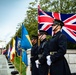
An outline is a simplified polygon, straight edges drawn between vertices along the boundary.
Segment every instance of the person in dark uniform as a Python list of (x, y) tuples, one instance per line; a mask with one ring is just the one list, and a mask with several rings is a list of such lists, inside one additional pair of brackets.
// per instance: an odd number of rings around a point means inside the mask
[(42, 30), (39, 30), (39, 36), (38, 37), (40, 41), (40, 46), (38, 46), (38, 59), (34, 62), (36, 62), (36, 65), (39, 70), (39, 75), (48, 75), (48, 66), (46, 62), (46, 57), (45, 57), (42, 59), (44, 52), (44, 50), (47, 40), (46, 41), (47, 32)]
[(61, 30), (64, 25), (64, 23), (60, 20), (56, 19), (53, 21), (52, 30), (54, 31), (54, 35), (53, 36), (48, 42), (46, 48), (45, 46), (45, 51), (48, 51), (44, 54), (48, 53), (46, 54), (50, 54), (46, 57), (47, 59), (47, 63), (50, 67), (50, 75), (71, 75), (71, 73), (67, 62), (64, 56), (66, 54), (67, 46), (67, 37), (63, 34), (62, 34)]
[(38, 44), (37, 40), (38, 42), (38, 36), (34, 35), (32, 35), (32, 37), (31, 41), (33, 45), (32, 49), (31, 50), (31, 59), (30, 57), (31, 65), (31, 74), (34, 75), (39, 75), (38, 72), (39, 74), (38, 70), (37, 66), (36, 68), (35, 59), (36, 61), (38, 57), (37, 56)]

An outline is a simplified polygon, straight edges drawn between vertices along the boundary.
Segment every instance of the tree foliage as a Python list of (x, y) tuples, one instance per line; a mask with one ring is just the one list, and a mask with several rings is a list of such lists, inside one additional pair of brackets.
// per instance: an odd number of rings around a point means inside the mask
[[(74, 0), (39, 0), (41, 1), (37, 0), (36, 0), (33, 2), (29, 3), (29, 6), (25, 16), (24, 22), (23, 22), (26, 28), (27, 29), (30, 36), (34, 34), (38, 35), (37, 34), (38, 30), (38, 18), (37, 20), (38, 14), (38, 1), (39, 3), (40, 7), (43, 11), (54, 12), (66, 13), (66, 14), (70, 13), (71, 15), (71, 13), (75, 14), (76, 13), (75, 9), (76, 11), (76, 1)], [(68, 48), (76, 48), (76, 44), (75, 44), (68, 42), (68, 46), (69, 44)], [(16, 34), (16, 36), (22, 37), (21, 36), (21, 30), (20, 28)]]

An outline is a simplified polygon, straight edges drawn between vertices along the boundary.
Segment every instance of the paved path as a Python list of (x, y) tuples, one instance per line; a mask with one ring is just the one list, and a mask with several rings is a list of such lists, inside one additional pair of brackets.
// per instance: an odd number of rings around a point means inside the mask
[[(0, 75), (11, 75), (11, 72), (17, 70), (14, 68), (8, 68), (13, 65), (9, 65), (9, 64), (5, 56), (6, 55), (0, 55)], [(15, 74), (18, 75), (20, 74)]]

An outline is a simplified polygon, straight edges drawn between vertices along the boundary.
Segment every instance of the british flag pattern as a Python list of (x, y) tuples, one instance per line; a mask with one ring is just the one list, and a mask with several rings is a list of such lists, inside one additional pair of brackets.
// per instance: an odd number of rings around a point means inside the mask
[(62, 20), (64, 22), (64, 26), (62, 28), (62, 33), (66, 35), (69, 41), (76, 43), (76, 14), (65, 14), (54, 12), (46, 12), (42, 10), (39, 8), (38, 9), (38, 29), (40, 30), (44, 30), (48, 32), (48, 34), (52, 35), (52, 26), (51, 25), (53, 24), (53, 20), (56, 19)]

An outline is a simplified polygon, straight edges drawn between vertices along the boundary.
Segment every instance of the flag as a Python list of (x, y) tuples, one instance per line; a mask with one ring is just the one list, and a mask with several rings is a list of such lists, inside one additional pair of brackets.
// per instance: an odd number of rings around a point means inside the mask
[(21, 48), (25, 49), (26, 50), (32, 47), (31, 41), (27, 31), (25, 27), (23, 26), (25, 25), (22, 25), (22, 29), (21, 40)]
[(14, 62), (15, 52), (15, 39), (13, 38), (12, 44), (13, 42), (12, 47), (12, 48), (10, 56), (10, 60), (13, 62)]
[(8, 46), (8, 53), (7, 56), (9, 60), (10, 58), (10, 51), (11, 53), (10, 47), (10, 43)]
[(21, 38), (20, 38), (16, 36), (16, 42), (15, 46), (17, 54), (19, 55), (17, 56), (20, 56), (21, 50), (20, 41), (21, 43)]
[(27, 55), (26, 51), (22, 50), (22, 62), (27, 66), (28, 66), (28, 62)]
[(69, 41), (76, 43), (76, 14), (65, 14), (53, 12), (45, 12), (38, 7), (38, 25), (39, 23), (38, 27), (39, 31), (40, 29), (43, 30), (44, 30), (48, 32), (48, 34), (52, 35), (52, 26), (51, 25), (53, 24), (53, 20), (56, 19), (62, 20), (64, 22), (64, 26), (62, 28), (62, 32), (64, 35), (65, 33)]

